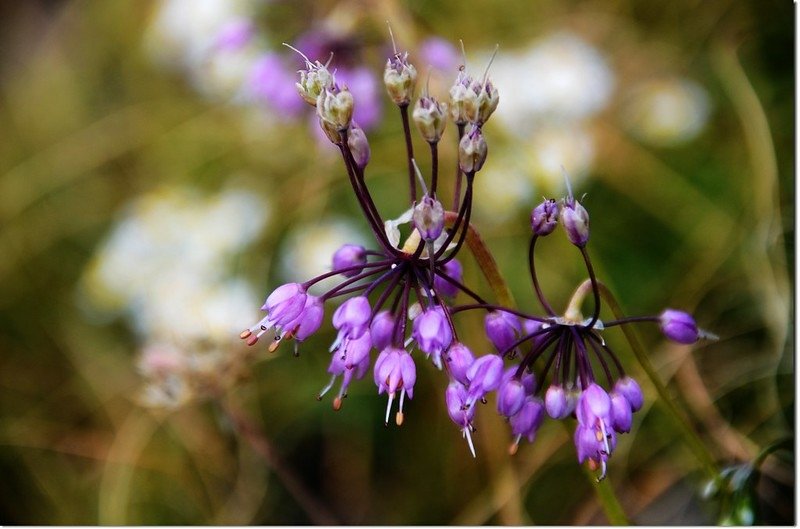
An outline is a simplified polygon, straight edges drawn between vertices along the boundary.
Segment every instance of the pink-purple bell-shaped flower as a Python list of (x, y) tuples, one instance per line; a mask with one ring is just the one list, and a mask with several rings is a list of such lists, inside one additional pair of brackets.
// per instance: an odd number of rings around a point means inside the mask
[(644, 399), (642, 391), (638, 383), (632, 378), (626, 376), (617, 380), (614, 386), (614, 391), (624, 396), (629, 402), (633, 412), (638, 411), (643, 406)]
[(390, 346), (381, 352), (374, 366), (374, 379), (380, 393), (387, 392), (389, 396), (384, 424), (388, 424), (389, 416), (397, 391), (400, 391), (399, 404), (396, 420), (398, 427), (403, 421), (403, 407), (406, 394), (413, 399), (413, 390), (416, 379), (416, 369), (411, 355), (403, 349)]
[(471, 406), (477, 401), (483, 399), (486, 394), (497, 389), (501, 381), (503, 370), (503, 362), (501, 356), (494, 354), (487, 354), (476, 359), (472, 364), (467, 371), (467, 379), (469, 380), (467, 404)]
[(463, 437), (467, 440), (470, 451), (474, 457), (476, 456), (471, 434), (473, 427), (472, 423), (474, 416), (475, 408), (467, 404), (468, 393), (466, 387), (458, 381), (451, 381), (446, 390), (445, 395), (446, 405), (449, 416), (454, 423), (460, 427)]
[(320, 392), (317, 398), (321, 400), (323, 395), (329, 391), (335, 382), (336, 376), (342, 376), (342, 383), (338, 394), (333, 400), (333, 408), (338, 411), (342, 405), (342, 400), (346, 395), (346, 391), (353, 378), (362, 379), (369, 367), (369, 354), (372, 344), (369, 332), (365, 332), (357, 339), (345, 338), (341, 345), (332, 352), (332, 358), (328, 370), (332, 376), (330, 381)]
[(501, 354), (507, 351), (517, 340), (521, 331), (521, 324), (518, 317), (508, 312), (500, 310), (488, 312), (485, 317), (484, 322), (485, 331), (488, 338), (496, 348), (497, 352)]
[(393, 335), (395, 328), (395, 318), (388, 310), (384, 310), (375, 315), (372, 320), (370, 327), (370, 331), (373, 344), (376, 350), (381, 351), (385, 349), (391, 344)]
[(660, 327), (664, 335), (671, 340), (683, 344), (692, 344), (698, 341), (701, 337), (701, 333), (697, 326), (693, 317), (685, 312), (672, 309), (666, 309), (661, 314), (659, 318)]
[(367, 330), (371, 314), (371, 307), (368, 298), (364, 296), (356, 296), (345, 301), (334, 313), (332, 320), (333, 326), (340, 331), (340, 336), (346, 336), (354, 339), (359, 337)]
[(437, 306), (425, 311), (414, 319), (412, 335), (420, 350), (430, 356), (434, 364), (441, 370), (441, 353), (450, 345), (453, 335), (446, 317), (442, 308)]
[(303, 341), (319, 329), (323, 320), (324, 314), (324, 308), (323, 303), (320, 297), (307, 294), (304, 307), (300, 314), (293, 320), (285, 326), (290, 336), (299, 342)]
[(514, 440), (508, 451), (513, 455), (517, 451), (519, 443), (523, 437), (528, 439), (529, 442), (533, 442), (536, 434), (544, 419), (544, 404), (539, 397), (528, 396), (525, 400), (520, 410), (509, 419)]
[(347, 277), (353, 277), (359, 274), (363, 269), (358, 265), (365, 265), (367, 261), (365, 248), (361, 245), (349, 244), (344, 244), (333, 254), (333, 271), (342, 270), (341, 274)]
[[(450, 297), (455, 297), (459, 291), (458, 287), (437, 274), (434, 279), (434, 290), (439, 294)], [(463, 275), (463, 269), (461, 263), (456, 259), (454, 258), (443, 264), (443, 273), (461, 284)]]
[(474, 355), (467, 346), (460, 342), (453, 342), (444, 355), (445, 364), (451, 377), (465, 386), (469, 384), (467, 373), (474, 360)]

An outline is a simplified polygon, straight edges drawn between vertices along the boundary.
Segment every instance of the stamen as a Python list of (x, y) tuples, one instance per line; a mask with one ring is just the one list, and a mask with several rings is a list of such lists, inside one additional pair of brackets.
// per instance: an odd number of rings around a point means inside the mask
[(469, 448), (473, 458), (476, 458), (476, 454), (475, 450), (470, 431), (468, 427), (466, 427), (461, 431), (463, 431), (463, 435), (466, 439), (468, 443)]
[(340, 395), (336, 395), (338, 396), (334, 398), (333, 403), (333, 408), (335, 411), (339, 411), (341, 409), (342, 405), (342, 396)]
[(297, 53), (303, 58), (306, 63), (307, 67), (309, 67), (313, 66), (313, 64), (306, 55), (296, 48), (291, 45), (287, 43), (283, 42), (282, 45), (283, 45)]
[(276, 335), (273, 341), (268, 348), (268, 352), (273, 353), (275, 352), (280, 345), (282, 337), (281, 335)]
[(332, 376), (328, 384), (321, 390), (317, 396), (317, 401), (321, 401), (323, 397), (332, 387), (335, 381), (336, 375), (332, 375)]
[(516, 435), (513, 442), (512, 443), (509, 447), (508, 451), (509, 455), (515, 455), (517, 452), (519, 447), (519, 443), (521, 439), (521, 435)]
[(415, 158), (412, 158), (411, 161), (413, 165), (415, 172), (417, 178), (421, 185), (422, 190), (424, 195), (428, 195), (428, 190), (422, 174), (416, 162)]
[(246, 341), (246, 344), (249, 346), (253, 346), (258, 340), (258, 336), (254, 335), (250, 335)]
[(239, 334), (240, 339), (246, 339), (251, 336), (252, 332), (248, 329), (247, 329), (243, 331)]
[(486, 67), (482, 80), (482, 84), (485, 84), (488, 74), (488, 72), (498, 52), (499, 48), (499, 44), (496, 44), (495, 48)]
[(395, 418), (397, 426), (401, 426), (404, 419), (404, 415), (403, 410), (405, 397), (406, 393), (405, 389), (403, 389), (400, 394), (399, 404), (399, 408)]
[(399, 55), (397, 49), (396, 44), (391, 26), (389, 20), (386, 20), (387, 27), (389, 32), (393, 47), (394, 55), (397, 56)]
[(390, 393), (387, 405), (385, 417), (385, 426), (388, 426), (388, 421), (391, 409), (391, 408), (395, 395), (394, 393)]

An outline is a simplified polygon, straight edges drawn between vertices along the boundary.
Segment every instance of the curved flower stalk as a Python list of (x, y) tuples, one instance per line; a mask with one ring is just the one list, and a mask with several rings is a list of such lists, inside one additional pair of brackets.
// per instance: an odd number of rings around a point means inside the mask
[[(477, 309), (486, 310), (485, 332), (497, 351), (496, 358), (511, 361), (503, 374), (499, 383), (486, 391), (497, 391), (497, 411), (509, 420), (513, 437), (510, 452), (515, 453), (522, 438), (532, 441), (546, 414), (553, 419), (577, 418), (574, 441), (579, 462), (586, 462), (591, 470), (598, 471), (598, 480), (605, 478), (608, 460), (616, 447), (617, 435), (630, 431), (634, 413), (643, 406), (643, 394), (637, 382), (626, 374), (621, 362), (601, 335), (605, 329), (637, 322), (655, 322), (667, 338), (682, 344), (691, 344), (703, 339), (716, 339), (714, 335), (700, 329), (688, 313), (668, 308), (658, 315), (601, 320), (601, 287), (596, 278), (586, 246), (589, 240), (589, 214), (569, 190), (568, 196), (559, 201), (549, 198), (534, 208), (531, 217), (532, 236), (529, 247), (529, 267), (534, 290), (545, 314), (535, 315), (488, 303), (475, 296), (476, 303), (454, 307), (452, 313)], [(536, 273), (534, 256), (537, 240), (554, 232), (560, 223), (568, 239), (580, 251), (590, 279), (580, 287), (562, 315), (558, 314), (545, 296)], [(585, 317), (581, 312), (583, 297), (590, 292), (594, 300), (591, 316)]]
[[(501, 380), (502, 361), (496, 354), (473, 361), (473, 353), (459, 340), (450, 305), (459, 292), (476, 295), (462, 282), (462, 268), (456, 257), (464, 245), (472, 211), (474, 178), (485, 162), (488, 150), (481, 128), (498, 104), (498, 94), (487, 78), (464, 85), (462, 71), (456, 84), (469, 90), (456, 103), (467, 105), (464, 122), (459, 124), (458, 172), (464, 175), (466, 186), (456, 211), (446, 212), (438, 197), (438, 144), (444, 133), (448, 115), (448, 104), (425, 94), (408, 111), (414, 101), (417, 74), (406, 53), (395, 52), (387, 61), (383, 79), (388, 93), (397, 108), (403, 124), (408, 174), (408, 210), (396, 219), (385, 219), (377, 208), (364, 177), (371, 156), (367, 136), (352, 117), (359, 100), (322, 62), (307, 59), (296, 85), (302, 99), (315, 108), (320, 127), (331, 142), (338, 147), (354, 195), (375, 238), (376, 250), (348, 243), (334, 253), (332, 271), (303, 282), (282, 285), (269, 294), (262, 308), (267, 315), (239, 336), (250, 346), (269, 336), (271, 352), (284, 340), (295, 339), (295, 347), (318, 329), (324, 320), (324, 303), (339, 298), (346, 298), (333, 313), (332, 323), (339, 333), (331, 346), (330, 381), (317, 396), (321, 400), (341, 376), (341, 384), (332, 404), (336, 411), (341, 408), (350, 383), (365, 376), (370, 367), (372, 348), (378, 353), (372, 369), (378, 392), (387, 394), (386, 424), (397, 401), (396, 424), (403, 424), (405, 399), (412, 397), (421, 354), (450, 377), (449, 403), (460, 394), (469, 405), (483, 398), (487, 392), (496, 389)], [(412, 120), (429, 146), (432, 169), (428, 179), (424, 178), (416, 164), (411, 137)], [(318, 296), (308, 294), (311, 287), (329, 277), (341, 277), (340, 283)], [(450, 413), (469, 439), (472, 413)], [(409, 223), (411, 233), (403, 241), (400, 226)], [(456, 217), (453, 222), (444, 222), (449, 214)]]

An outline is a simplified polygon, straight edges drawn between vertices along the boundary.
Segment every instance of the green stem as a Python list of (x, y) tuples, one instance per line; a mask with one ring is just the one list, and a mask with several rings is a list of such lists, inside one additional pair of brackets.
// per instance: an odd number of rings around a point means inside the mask
[(608, 477), (598, 482), (593, 472), (585, 466), (584, 471), (592, 484), (605, 514), (611, 524), (617, 526), (626, 525), (632, 525), (624, 511), (612, 487)]
[[(711, 479), (718, 479), (719, 473), (714, 457), (693, 429), (687, 419), (685, 414), (679, 408), (660, 379), (633, 330), (631, 326), (622, 325), (621, 328), (638, 361), (653, 385), (661, 401), (665, 406), (668, 413), (682, 432), (689, 447), (705, 471)], [(601, 295), (608, 304), (617, 319), (622, 319), (624, 315), (614, 296), (604, 284), (597, 282)]]

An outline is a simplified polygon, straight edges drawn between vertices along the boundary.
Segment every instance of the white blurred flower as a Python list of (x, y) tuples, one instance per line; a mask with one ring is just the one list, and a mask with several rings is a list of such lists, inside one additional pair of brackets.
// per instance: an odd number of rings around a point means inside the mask
[(230, 189), (212, 196), (205, 196), (194, 190), (181, 188), (166, 188), (140, 197), (132, 202), (94, 258), (84, 278), (85, 289), (94, 307), (105, 311), (127, 314), (134, 328), (143, 336), (181, 343), (202, 340), (224, 340), (246, 325), (252, 316), (250, 307), (258, 303), (247, 283), (230, 275), (230, 261), (256, 237), (266, 223), (268, 210), (261, 200), (239, 189)]
[(570, 121), (587, 119), (604, 109), (608, 104), (614, 88), (615, 80), (607, 61), (599, 51), (578, 36), (567, 32), (560, 32), (543, 38), (523, 52), (500, 54), (492, 65), (490, 74), (501, 95), (501, 103), (497, 111), (498, 118), (512, 131), (524, 136), (536, 128), (540, 120)]
[(249, 24), (254, 8), (254, 0), (161, 0), (156, 6), (149, 26), (144, 37), (145, 50), (153, 61), (164, 66), (183, 71), (202, 94), (214, 98), (242, 97), (241, 88), (259, 54), (259, 49)]
[(706, 124), (710, 113), (710, 101), (707, 93), (699, 84), (684, 78), (665, 79), (646, 81), (633, 88), (625, 102), (622, 114), (623, 123), (634, 135), (644, 142), (657, 146), (671, 146), (690, 141), (700, 133)]
[(532, 176), (537, 187), (545, 194), (557, 196), (565, 193), (564, 170), (569, 175), (573, 188), (579, 188), (590, 170), (594, 161), (595, 153), (594, 137), (581, 123), (573, 124), (553, 124), (543, 126), (531, 135), (528, 151), (532, 162), (531, 166)]
[[(359, 244), (369, 247), (369, 241), (353, 222), (343, 219), (333, 218), (318, 223), (302, 225), (295, 227), (283, 245), (281, 265), (282, 276), (285, 282), (304, 281), (332, 270), (332, 256), (344, 243)], [(321, 293), (341, 281), (341, 277), (335, 277), (328, 280), (324, 280), (310, 288), (312, 292)]]
[(480, 173), (476, 176), (474, 184), (474, 193), (479, 199), (474, 202), (474, 209), (476, 217), (483, 223), (500, 224), (515, 215), (519, 208), (529, 205), (532, 199), (534, 190), (531, 177), (532, 162), (528, 149), (523, 149), (518, 153), (509, 149), (492, 154), (491, 159)]

